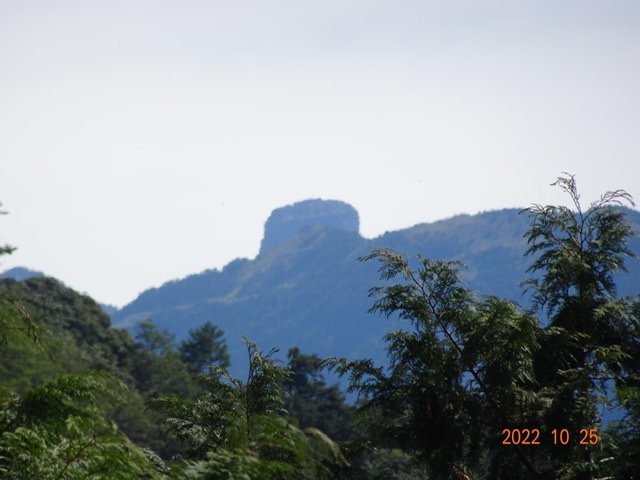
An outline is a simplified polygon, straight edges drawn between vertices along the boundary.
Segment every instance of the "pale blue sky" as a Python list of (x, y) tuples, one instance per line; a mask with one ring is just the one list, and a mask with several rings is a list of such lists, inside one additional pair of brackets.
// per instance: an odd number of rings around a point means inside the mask
[(144, 289), (205, 268), (221, 267), (235, 257), (257, 255), (264, 222), (272, 209), (306, 198), (334, 198), (350, 202), (360, 212), (362, 233), (369, 237), (391, 230), (464, 213), (564, 200), (548, 184), (563, 171), (576, 173), (586, 202), (610, 188), (625, 188), (640, 200), (640, 3), (633, 1), (316, 1), (0, 1), (0, 200), (11, 215), (0, 217), (0, 242), (20, 247), (14, 255), (2, 259), (1, 270), (19, 264), (47, 272), (101, 301), (123, 305)]

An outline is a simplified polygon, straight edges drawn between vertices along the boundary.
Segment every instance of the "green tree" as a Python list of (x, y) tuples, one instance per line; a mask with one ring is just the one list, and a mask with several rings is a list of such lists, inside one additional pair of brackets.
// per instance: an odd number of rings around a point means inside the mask
[(352, 478), (366, 480), (426, 480), (429, 478), (424, 466), (416, 462), (414, 458), (400, 449), (372, 448), (365, 453), (363, 464)]
[(285, 414), (282, 388), (289, 375), (288, 370), (278, 365), (273, 358), (275, 349), (264, 355), (253, 343), (247, 341), (249, 360), (249, 370), (246, 383), (231, 377), (225, 369), (218, 368), (215, 375), (204, 375), (200, 377), (207, 386), (193, 401), (186, 401), (176, 396), (163, 397), (149, 403), (166, 411), (168, 426), (188, 445), (183, 456), (191, 460), (184, 464), (183, 473), (185, 478), (238, 480), (243, 479), (325, 479), (334, 478), (334, 472), (345, 466), (345, 461), (337, 445), (318, 429), (300, 429)]
[(608, 467), (605, 472), (615, 478), (633, 478), (640, 470), (640, 296), (636, 296), (629, 304), (628, 315), (629, 334), (626, 338), (625, 347), (625, 352), (629, 353), (629, 357), (624, 363), (624, 371), (617, 382), (616, 388), (618, 398), (626, 413), (622, 419), (612, 424), (610, 429), (612, 448), (606, 450), (603, 457), (612, 459), (604, 464)]
[(129, 361), (129, 370), (135, 381), (137, 389), (148, 399), (153, 396), (175, 394), (187, 398), (192, 398), (198, 390), (197, 382), (195, 382), (187, 365), (183, 362), (175, 344), (175, 338), (172, 334), (158, 329), (152, 321), (148, 320), (138, 324), (134, 349)]
[(117, 419), (131, 438), (145, 446), (159, 453), (164, 459), (169, 459), (176, 455), (184, 446), (171, 432), (166, 432), (159, 412), (145, 408), (145, 402), (155, 397), (174, 395), (187, 401), (191, 400), (201, 391), (201, 387), (187, 365), (183, 362), (175, 344), (175, 337), (167, 332), (161, 330), (150, 320), (140, 323), (137, 327), (134, 348), (127, 358), (127, 370), (133, 379), (136, 391), (128, 403), (117, 412)]
[[(496, 447), (500, 431), (507, 426), (529, 424), (534, 421), (542, 400), (536, 395), (533, 374), (533, 354), (538, 349), (537, 321), (509, 302), (493, 298), (480, 301), (460, 283), (458, 263), (428, 259), (418, 256), (416, 269), (411, 268), (404, 256), (383, 248), (362, 259), (379, 259), (381, 277), (388, 281), (399, 277), (402, 282), (371, 289), (370, 294), (377, 298), (371, 310), (410, 321), (412, 329), (391, 332), (385, 338), (389, 360), (389, 369), (374, 366), (370, 360), (354, 361), (335, 360), (331, 363), (341, 375), (349, 374), (351, 391), (357, 392), (363, 400), (360, 414), (369, 417), (370, 433), (381, 442), (394, 442), (405, 450), (416, 453), (429, 467), (433, 478), (449, 479), (456, 472), (490, 470), (493, 478), (536, 478), (538, 474), (528, 455), (519, 448), (499, 451)], [(486, 456), (489, 465), (481, 465), (481, 459)]]
[(336, 385), (328, 386), (322, 373), (323, 367), (322, 359), (315, 355), (305, 355), (297, 348), (291, 348), (288, 353), (288, 367), (291, 374), (285, 383), (285, 406), (291, 416), (297, 419), (302, 428), (313, 427), (322, 431), (335, 440), (342, 441), (353, 439), (355, 433), (353, 423), (353, 408), (346, 404), (345, 397)]
[[(531, 216), (531, 225), (526, 235), (529, 247), (526, 253), (535, 257), (528, 271), (538, 275), (524, 283), (533, 293), (534, 307), (546, 313), (549, 319), (536, 365), (538, 379), (553, 391), (551, 407), (546, 412), (545, 422), (549, 429), (566, 428), (572, 431), (600, 427), (599, 407), (607, 404), (608, 386), (623, 373), (623, 364), (631, 357), (624, 345), (632, 332), (626, 306), (627, 300), (617, 298), (614, 274), (625, 270), (625, 259), (634, 256), (627, 244), (633, 232), (619, 207), (625, 204), (634, 205), (631, 195), (622, 190), (606, 192), (586, 210), (582, 207), (574, 176), (566, 174), (553, 183), (569, 195), (572, 206), (534, 205), (525, 211)], [(557, 448), (550, 451), (552, 462), (559, 478), (594, 479), (595, 449), (577, 448)]]
[(148, 319), (138, 323), (136, 326), (136, 344), (138, 348), (147, 352), (160, 356), (175, 352), (175, 335), (165, 330), (161, 330), (154, 324), (152, 320)]
[(626, 410), (625, 416), (620, 420), (612, 422), (607, 431), (609, 443), (605, 449), (602, 456), (596, 464), (598, 468), (598, 477), (634, 479), (640, 470), (640, 386), (634, 386), (629, 385), (618, 388), (618, 397)]
[(208, 321), (199, 327), (189, 332), (189, 337), (181, 343), (179, 349), (182, 360), (195, 372), (203, 374), (209, 366), (228, 368), (230, 363), (230, 358), (226, 343), (223, 338), (224, 332)]
[(93, 374), (89, 375), (67, 375), (36, 387), (22, 396), (13, 395), (2, 400), (3, 409), (0, 413), (0, 475), (6, 480), (48, 480), (94, 478), (126, 479), (135, 478), (158, 479), (164, 478), (166, 469), (156, 456), (132, 444), (107, 417), (105, 411), (105, 403), (118, 401), (125, 386), (110, 375)]

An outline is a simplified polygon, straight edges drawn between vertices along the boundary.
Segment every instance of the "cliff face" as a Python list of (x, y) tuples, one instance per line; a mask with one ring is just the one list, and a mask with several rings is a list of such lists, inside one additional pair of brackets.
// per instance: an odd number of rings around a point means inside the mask
[(349, 204), (335, 200), (312, 199), (303, 201), (274, 210), (266, 221), (260, 251), (261, 256), (277, 246), (286, 243), (301, 231), (308, 227), (324, 226), (355, 233), (359, 232), (359, 219), (358, 212)]

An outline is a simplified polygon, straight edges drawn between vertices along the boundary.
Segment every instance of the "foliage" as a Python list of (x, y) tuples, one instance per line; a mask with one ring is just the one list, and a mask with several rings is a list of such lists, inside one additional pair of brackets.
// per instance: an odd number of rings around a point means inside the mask
[[(625, 258), (634, 256), (627, 244), (633, 232), (619, 207), (625, 203), (634, 205), (631, 196), (623, 190), (606, 192), (586, 210), (582, 208), (574, 176), (565, 175), (553, 183), (569, 195), (575, 211), (563, 206), (546, 206), (534, 205), (527, 210), (531, 218), (531, 226), (526, 235), (529, 247), (526, 253), (535, 257), (528, 271), (542, 274), (529, 280), (524, 284), (533, 291), (534, 306), (549, 315), (549, 323), (542, 340), (542, 354), (537, 360), (537, 374), (541, 382), (553, 391), (552, 402), (546, 414), (546, 423), (551, 426), (564, 424), (576, 428), (597, 428), (600, 424), (598, 409), (608, 403), (607, 381), (617, 379), (620, 383), (623, 363), (632, 356), (625, 346), (629, 333), (626, 300), (616, 298), (615, 272), (625, 271)], [(550, 453), (551, 461), (558, 472), (572, 472), (567, 478), (590, 478), (593, 468), (583, 466), (593, 464), (596, 451), (577, 449), (552, 449)]]
[(168, 413), (167, 424), (176, 435), (185, 441), (187, 448), (183, 454), (185, 458), (191, 459), (184, 468), (184, 478), (235, 479), (333, 478), (333, 472), (347, 465), (337, 445), (321, 432), (315, 429), (302, 430), (285, 416), (282, 386), (289, 376), (288, 370), (277, 365), (273, 357), (275, 349), (264, 355), (253, 343), (246, 341), (249, 358), (249, 370), (246, 383), (231, 377), (225, 369), (219, 367), (201, 378), (207, 387), (193, 401), (185, 401), (175, 396), (162, 397), (150, 402), (152, 406), (159, 407)]
[(224, 332), (208, 321), (199, 327), (189, 332), (189, 338), (182, 342), (179, 348), (182, 360), (195, 372), (202, 373), (210, 366), (214, 366), (224, 368), (228, 368), (230, 364), (230, 358), (225, 341), (223, 340)]
[(351, 478), (360, 478), (364, 480), (428, 480), (428, 474), (424, 466), (419, 463), (409, 454), (399, 449), (375, 448), (371, 448), (364, 457), (362, 465), (355, 474)]
[(602, 469), (606, 466), (607, 473), (617, 478), (633, 478), (640, 470), (640, 386), (619, 387), (618, 395), (626, 409), (626, 416), (619, 421), (613, 423), (609, 430), (611, 437), (612, 448), (608, 449), (602, 457), (609, 460)]
[(175, 394), (190, 399), (197, 392), (198, 388), (188, 367), (182, 360), (180, 355), (176, 348), (174, 336), (165, 331), (161, 331), (148, 319), (138, 324), (136, 335), (136, 342), (129, 358), (128, 368), (134, 380), (138, 391), (148, 398), (157, 395), (164, 395)]
[[(84, 357), (80, 363), (84, 365), (86, 360), (89, 368), (109, 371), (115, 374), (121, 374), (125, 368), (126, 359), (133, 348), (133, 342), (127, 332), (111, 328), (109, 317), (104, 314), (98, 304), (86, 295), (81, 295), (52, 278), (38, 277), (19, 282), (11, 279), (0, 280), (0, 291), (13, 299), (21, 305), (43, 337), (63, 337), (69, 349), (79, 349)], [(44, 352), (55, 352), (56, 356), (65, 353), (42, 344)], [(15, 337), (11, 343), (15, 343), (20, 339)]]
[[(42, 277), (18, 282), (7, 279), (0, 282), (4, 292), (23, 306), (38, 330), (38, 343), (23, 336), (10, 335), (8, 342), (0, 348), (0, 391), (24, 393), (44, 382), (49, 382), (64, 374), (80, 374), (91, 369), (112, 373), (132, 387), (124, 392), (127, 401), (114, 404), (108, 414), (131, 440), (168, 458), (175, 454), (179, 447), (175, 438), (166, 435), (161, 427), (157, 413), (144, 408), (144, 399), (158, 393), (177, 393), (190, 398), (197, 391), (198, 386), (187, 366), (183, 363), (171, 339), (167, 340), (153, 325), (148, 326), (135, 342), (125, 330), (111, 329), (109, 319), (92, 299), (77, 293), (53, 279)], [(165, 341), (166, 352), (151, 351), (153, 338), (157, 342)]]
[(135, 336), (137, 349), (142, 350), (154, 355), (161, 356), (175, 352), (175, 335), (165, 330), (161, 330), (155, 325), (151, 319), (147, 319), (136, 324), (136, 332)]
[(315, 427), (335, 440), (344, 441), (351, 439), (356, 435), (353, 424), (353, 408), (346, 404), (345, 398), (337, 385), (328, 386), (321, 372), (323, 367), (322, 359), (315, 355), (305, 355), (297, 348), (291, 348), (288, 353), (288, 367), (291, 373), (290, 377), (285, 383), (285, 406), (290, 415), (296, 418), (302, 428)]
[(14, 296), (4, 290), (0, 290), (0, 344), (8, 345), (10, 337), (19, 339), (24, 338), (30, 339), (34, 343), (38, 342), (37, 328), (25, 306)]
[(554, 183), (570, 196), (575, 212), (568, 207), (551, 205), (543, 206), (536, 204), (525, 210), (531, 217), (530, 227), (525, 235), (529, 246), (525, 255), (537, 254), (528, 271), (543, 273), (542, 277), (529, 279), (524, 285), (534, 290), (534, 303), (536, 307), (545, 307), (548, 314), (557, 314), (575, 298), (585, 302), (614, 296), (616, 291), (613, 275), (618, 270), (625, 270), (624, 259), (633, 255), (627, 243), (633, 232), (622, 211), (613, 207), (628, 204), (635, 205), (630, 195), (623, 190), (607, 191), (584, 212), (574, 176), (566, 175), (557, 179)]
[(277, 349), (272, 349), (266, 354), (261, 353), (255, 344), (245, 339), (249, 357), (249, 369), (245, 389), (245, 408), (248, 418), (255, 415), (262, 415), (273, 416), (286, 414), (282, 392), (282, 386), (291, 373), (285, 368), (278, 366), (273, 356), (277, 353)]
[[(360, 412), (373, 418), (372, 433), (380, 438), (395, 441), (403, 448), (416, 452), (428, 463), (434, 478), (448, 478), (456, 468), (464, 469), (478, 466), (480, 450), (490, 447), (502, 426), (532, 420), (541, 400), (534, 393), (533, 367), (531, 357), (538, 347), (535, 320), (511, 303), (494, 298), (480, 301), (461, 285), (457, 263), (434, 260), (418, 257), (418, 268), (412, 269), (405, 258), (391, 250), (376, 250), (363, 259), (379, 259), (381, 278), (389, 280), (399, 277), (405, 282), (371, 289), (371, 295), (378, 298), (371, 309), (389, 316), (396, 314), (412, 323), (412, 329), (392, 332), (386, 336), (389, 364), (388, 372), (369, 361), (348, 362), (335, 359), (332, 364), (340, 374), (350, 374), (350, 388), (366, 400)], [(513, 475), (519, 461), (522, 478), (534, 468), (521, 450), (516, 450), (509, 458), (495, 457), (493, 468), (499, 470), (501, 463), (510, 463)], [(529, 404), (524, 412), (517, 408), (523, 404)]]
[(159, 453), (162, 458), (169, 459), (184, 447), (178, 439), (164, 431), (159, 413), (145, 407), (145, 402), (154, 397), (174, 395), (187, 400), (192, 400), (201, 388), (188, 366), (183, 362), (175, 344), (175, 338), (165, 331), (160, 330), (150, 321), (144, 321), (137, 325), (135, 342), (126, 362), (126, 369), (131, 378), (135, 390), (128, 402), (115, 413), (115, 417), (128, 436), (140, 444)]
[(21, 396), (14, 395), (3, 401), (4, 407), (0, 415), (0, 471), (3, 479), (28, 480), (80, 479), (98, 475), (115, 479), (146, 478), (164, 478), (150, 455), (130, 442), (105, 416), (103, 401), (115, 401), (125, 386), (112, 376), (95, 374), (81, 376), (67, 375), (39, 386)]
[(617, 378), (616, 387), (617, 398), (625, 412), (624, 416), (611, 424), (608, 430), (609, 440), (609, 447), (605, 448), (600, 460), (598, 472), (601, 477), (606, 475), (616, 478), (634, 478), (640, 470), (640, 296), (628, 302), (628, 308), (626, 316), (628, 331), (623, 348), (629, 355), (623, 362), (623, 374)]
[[(36, 327), (24, 305), (15, 297), (4, 290), (0, 290), (0, 343), (7, 345), (9, 336), (26, 337), (31, 339), (32, 341), (37, 342)], [(0, 256), (10, 254), (15, 251), (15, 247), (8, 245), (0, 245)], [(6, 214), (7, 212), (0, 210), (0, 215)]]

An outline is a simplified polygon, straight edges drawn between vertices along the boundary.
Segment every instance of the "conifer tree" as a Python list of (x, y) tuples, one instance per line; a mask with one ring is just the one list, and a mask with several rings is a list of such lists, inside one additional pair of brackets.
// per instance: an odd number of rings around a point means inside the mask
[[(601, 429), (600, 410), (608, 401), (610, 385), (623, 374), (623, 365), (631, 355), (624, 346), (631, 332), (625, 299), (618, 299), (614, 275), (626, 271), (625, 260), (634, 256), (627, 243), (633, 232), (619, 206), (635, 204), (630, 195), (623, 190), (608, 191), (586, 209), (582, 205), (574, 176), (565, 174), (552, 183), (568, 194), (572, 206), (534, 205), (526, 210), (532, 220), (526, 235), (529, 247), (526, 253), (534, 258), (528, 271), (537, 275), (524, 283), (533, 295), (534, 307), (548, 316), (548, 324), (544, 331), (540, 353), (536, 361), (537, 378), (552, 392), (551, 404), (546, 413), (545, 423), (549, 430), (565, 428), (576, 435), (583, 429)], [(551, 448), (550, 456), (558, 477), (577, 479), (594, 479), (597, 451), (593, 448)]]

